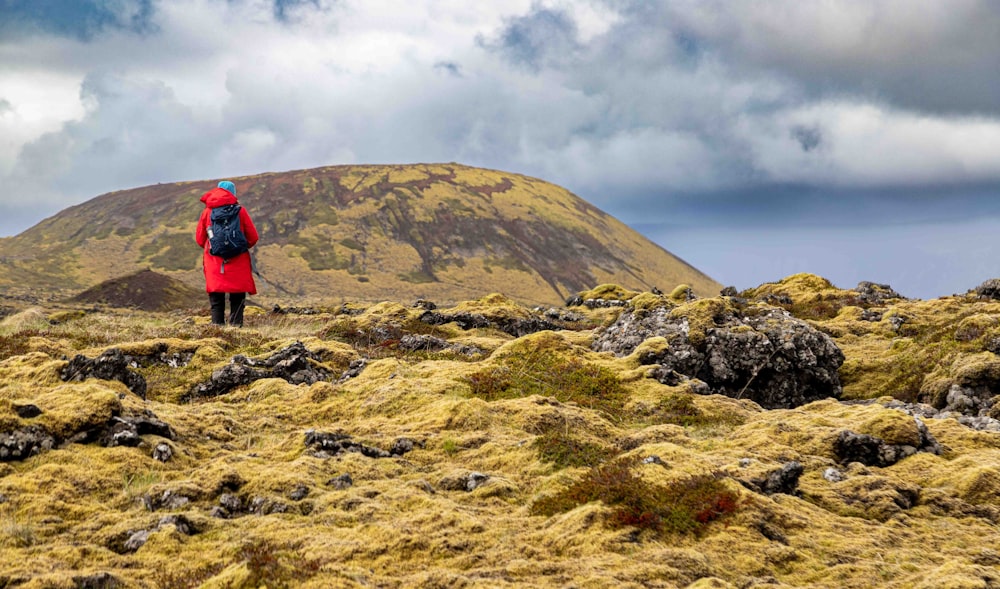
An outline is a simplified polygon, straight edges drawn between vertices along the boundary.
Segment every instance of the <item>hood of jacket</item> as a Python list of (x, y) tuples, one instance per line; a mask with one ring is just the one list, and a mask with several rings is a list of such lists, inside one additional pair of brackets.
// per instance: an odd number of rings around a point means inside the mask
[(200, 200), (209, 208), (215, 208), (221, 206), (238, 203), (237, 198), (230, 192), (222, 188), (214, 188), (202, 196)]

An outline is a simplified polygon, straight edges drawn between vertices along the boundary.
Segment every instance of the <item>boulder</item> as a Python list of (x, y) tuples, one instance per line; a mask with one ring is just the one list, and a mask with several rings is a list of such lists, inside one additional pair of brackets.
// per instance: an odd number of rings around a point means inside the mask
[[(658, 307), (653, 309), (624, 311), (614, 323), (598, 332), (592, 347), (596, 350), (622, 356), (632, 353), (643, 341), (656, 336), (664, 337), (670, 345), (644, 352), (638, 361), (654, 367), (649, 374), (666, 384), (676, 384), (681, 376), (706, 382), (708, 392), (752, 400), (766, 408), (790, 408), (823, 398), (840, 396), (842, 390), (838, 370), (845, 356), (830, 337), (779, 308), (758, 305), (743, 312), (733, 304), (703, 305), (704, 317), (696, 317), (690, 309)], [(691, 327), (695, 321), (708, 327)]]

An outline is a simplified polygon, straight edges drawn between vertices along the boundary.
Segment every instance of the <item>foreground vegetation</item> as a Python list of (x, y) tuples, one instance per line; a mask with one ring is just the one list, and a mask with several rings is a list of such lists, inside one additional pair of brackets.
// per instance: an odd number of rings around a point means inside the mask
[[(992, 350), (1000, 333), (1000, 303), (970, 295), (921, 302), (838, 289), (819, 277), (800, 275), (729, 297), (786, 309), (835, 339), (847, 358), (841, 370), (845, 402), (829, 399), (792, 409), (766, 411), (746, 399), (701, 394), (695, 381), (667, 386), (650, 377), (640, 360), (651, 344), (621, 358), (590, 351), (594, 333), (626, 307), (574, 307), (551, 328), (518, 337), (500, 327), (541, 315), (496, 294), (439, 312), (444, 317), (485, 316), (484, 325), (426, 321), (425, 308), (389, 303), (319, 307), (289, 314), (249, 309), (245, 329), (212, 327), (201, 312), (148, 313), (11, 304), (0, 326), (0, 435), (40, 427), (58, 442), (28, 459), (0, 461), (0, 587), (500, 587), (720, 587), (789, 586), (846, 587), (999, 587), (1000, 578), (1000, 433), (973, 430), (954, 419), (923, 419), (941, 452), (919, 452), (885, 468), (841, 461), (835, 447), (844, 430), (904, 445), (920, 438), (916, 419), (888, 406), (893, 399), (941, 405), (953, 385), (983, 388), (1000, 381), (1000, 360)], [(298, 384), (270, 376), (207, 397), (196, 390), (241, 355), (259, 363), (297, 341), (313, 355), (304, 364), (325, 378)], [(118, 380), (63, 381), (62, 371), (76, 354), (93, 359), (111, 348), (127, 353), (147, 385), (143, 399)], [(684, 287), (662, 296), (605, 287), (581, 296), (625, 300), (628, 309), (667, 306), (699, 330), (710, 324), (713, 305), (687, 300)], [(154, 417), (170, 425), (171, 435), (144, 433), (137, 445), (105, 445), (84, 434), (129, 416)], [(776, 491), (761, 481), (792, 462), (803, 467), (796, 484)]]

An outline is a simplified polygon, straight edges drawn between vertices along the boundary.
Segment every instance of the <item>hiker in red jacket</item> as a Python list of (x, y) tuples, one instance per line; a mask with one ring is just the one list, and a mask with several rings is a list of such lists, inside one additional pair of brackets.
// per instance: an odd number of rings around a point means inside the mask
[[(212, 324), (225, 325), (225, 299), (228, 292), (230, 306), (229, 325), (242, 326), (246, 294), (256, 294), (256, 288), (252, 273), (252, 264), (249, 251), (245, 251), (229, 259), (224, 259), (210, 253), (209, 230), (211, 226), (211, 210), (226, 205), (238, 204), (235, 185), (230, 181), (221, 181), (216, 188), (204, 194), (200, 199), (206, 206), (199, 219), (195, 237), (197, 243), (204, 248), (203, 266), (210, 303)], [(239, 214), (240, 227), (246, 239), (248, 247), (253, 247), (259, 239), (258, 232), (245, 208), (240, 207)]]

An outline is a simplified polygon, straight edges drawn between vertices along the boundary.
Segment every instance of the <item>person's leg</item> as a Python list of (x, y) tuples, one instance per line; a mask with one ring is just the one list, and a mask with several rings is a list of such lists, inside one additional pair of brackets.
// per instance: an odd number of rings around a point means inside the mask
[(209, 297), (211, 313), (211, 320), (214, 325), (225, 325), (225, 293), (209, 292)]
[(242, 327), (245, 303), (246, 293), (229, 293), (230, 310), (229, 325)]

